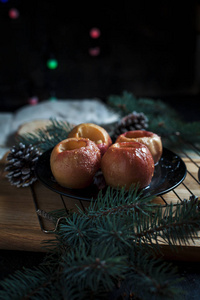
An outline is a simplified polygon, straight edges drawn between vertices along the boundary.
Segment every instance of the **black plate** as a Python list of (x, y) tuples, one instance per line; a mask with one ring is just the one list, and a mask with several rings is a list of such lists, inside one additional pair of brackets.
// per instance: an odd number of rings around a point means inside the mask
[[(162, 156), (159, 162), (155, 167), (154, 175), (150, 184), (150, 185), (143, 190), (144, 194), (155, 196), (161, 195), (168, 192), (178, 186), (184, 179), (186, 175), (187, 170), (185, 164), (179, 156), (168, 149), (164, 148)], [(96, 199), (99, 189), (97, 185), (93, 184), (87, 188), (83, 189), (71, 189), (65, 188), (61, 186), (57, 183), (53, 177), (50, 167), (50, 156), (52, 149), (50, 149), (42, 154), (39, 158), (36, 164), (35, 170), (37, 178), (42, 183), (47, 187), (55, 192), (65, 196), (81, 200), (85, 200), (89, 201), (92, 199)]]

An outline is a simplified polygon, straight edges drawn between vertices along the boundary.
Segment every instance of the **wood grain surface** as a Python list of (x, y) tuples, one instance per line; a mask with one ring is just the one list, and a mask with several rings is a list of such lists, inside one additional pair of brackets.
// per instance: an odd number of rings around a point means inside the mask
[[(41, 252), (46, 251), (43, 244), (46, 240), (53, 238), (53, 234), (44, 233), (41, 228), (33, 199), (32, 189), (30, 187), (24, 188), (18, 188), (10, 184), (4, 171), (6, 159), (6, 154), (0, 162), (0, 249), (15, 250), (36, 251)], [(177, 203), (178, 199), (177, 195), (183, 199), (187, 199), (191, 196), (191, 192), (198, 197), (200, 196), (200, 187), (197, 176), (198, 172), (198, 166), (200, 166), (200, 157), (193, 157), (192, 160), (187, 157), (182, 157), (187, 167), (188, 172), (183, 184), (181, 184), (174, 190), (160, 197), (155, 198), (155, 202), (159, 203), (163, 203), (163, 199), (168, 202)], [(187, 245), (177, 246), (176, 251), (172, 250), (168, 245), (162, 245), (162, 255), (167, 259), (173, 260), (196, 261), (200, 261), (200, 238), (195, 238)], [(34, 192), (37, 199), (37, 204), (40, 209), (48, 212), (59, 209), (63, 209), (63, 205), (61, 197), (41, 184), (39, 181), (34, 184)], [(67, 208), (73, 210), (77, 210), (77, 205), (80, 205), (78, 200), (74, 199), (66, 198)], [(51, 222), (47, 221), (44, 225), (45, 229), (49, 230), (53, 229)]]

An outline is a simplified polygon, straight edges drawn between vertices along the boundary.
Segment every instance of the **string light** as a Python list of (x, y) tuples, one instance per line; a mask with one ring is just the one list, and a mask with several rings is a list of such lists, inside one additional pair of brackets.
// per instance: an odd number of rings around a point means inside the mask
[(47, 60), (47, 66), (50, 70), (51, 68), (52, 70), (57, 68), (58, 66), (58, 61), (54, 58), (49, 58), (51, 59)]
[(20, 14), (18, 10), (19, 9), (13, 8), (11, 8), (8, 13), (9, 17), (12, 19), (17, 19), (18, 18)]

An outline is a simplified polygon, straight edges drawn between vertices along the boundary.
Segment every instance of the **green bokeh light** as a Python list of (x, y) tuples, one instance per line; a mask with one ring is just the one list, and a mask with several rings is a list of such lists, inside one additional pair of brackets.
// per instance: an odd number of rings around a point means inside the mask
[(58, 65), (58, 61), (55, 59), (49, 59), (47, 62), (47, 67), (50, 69), (56, 69)]

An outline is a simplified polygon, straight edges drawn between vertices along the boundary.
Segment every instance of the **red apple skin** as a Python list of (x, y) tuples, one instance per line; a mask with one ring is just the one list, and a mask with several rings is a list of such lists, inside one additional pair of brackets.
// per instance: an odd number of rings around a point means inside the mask
[(91, 140), (96, 143), (96, 144), (100, 150), (102, 157), (112, 143), (112, 140), (108, 132), (102, 127), (96, 124), (92, 123), (82, 123), (75, 126), (68, 135), (69, 138), (74, 137), (79, 138), (84, 137), (82, 138), (87, 138)]
[(117, 140), (116, 138), (116, 143), (121, 142), (129, 142), (134, 141), (139, 142), (147, 146), (150, 151), (152, 155), (154, 160), (154, 164), (157, 164), (159, 161), (162, 155), (163, 150), (162, 143), (160, 136), (154, 133), (149, 131), (140, 130), (137, 130), (133, 131), (128, 131), (118, 136)]
[(101, 155), (102, 157), (108, 149), (112, 143), (113, 142), (109, 143), (111, 142), (107, 143), (98, 143), (96, 144), (100, 151)]
[(92, 182), (95, 174), (100, 167), (101, 161), (101, 154), (99, 149), (96, 144), (88, 139), (82, 138), (67, 138), (56, 145), (52, 151), (50, 158), (50, 165), (52, 173), (56, 180), (58, 184), (64, 187), (74, 189), (81, 189), (89, 186)]
[(101, 169), (105, 179), (107, 185), (116, 188), (120, 188), (124, 187), (128, 190), (132, 185), (136, 185), (138, 184), (140, 189), (141, 189), (149, 185), (152, 179), (154, 172), (154, 161), (152, 156), (148, 148), (144, 144), (137, 142), (122, 142), (118, 143), (115, 143), (109, 147), (109, 148), (102, 158), (101, 163)]

